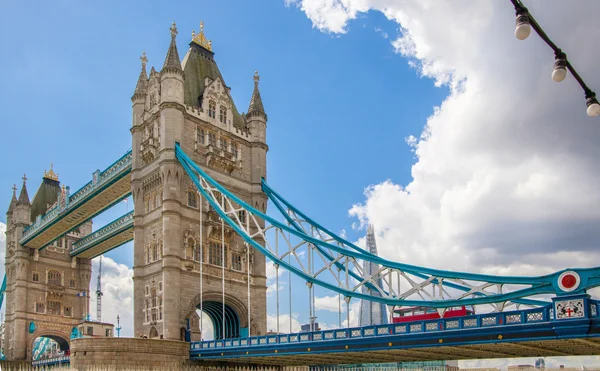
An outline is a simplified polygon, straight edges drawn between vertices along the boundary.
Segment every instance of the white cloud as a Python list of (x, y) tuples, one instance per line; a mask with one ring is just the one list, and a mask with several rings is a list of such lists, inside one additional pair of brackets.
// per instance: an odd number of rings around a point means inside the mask
[[(393, 260), (430, 267), (475, 272), (537, 275), (571, 267), (590, 267), (600, 261), (599, 243), (600, 195), (597, 161), (600, 156), (600, 119), (586, 117), (583, 93), (571, 75), (560, 85), (552, 81), (553, 54), (534, 32), (525, 42), (514, 38), (514, 11), (509, 2), (488, 1), (338, 0), (296, 0), (296, 4), (320, 31), (341, 34), (349, 32), (352, 20), (369, 11), (378, 11), (397, 24), (399, 32), (391, 46), (424, 76), (431, 79), (435, 85), (448, 85), (450, 93), (440, 107), (433, 108), (420, 137), (407, 137), (407, 144), (415, 150), (416, 162), (412, 168), (412, 179), (406, 186), (387, 181), (367, 187), (364, 200), (349, 211), (359, 220), (358, 227), (372, 222), (381, 233), (377, 236), (380, 255)], [(600, 89), (600, 76), (596, 73), (600, 50), (588, 46), (600, 36), (600, 27), (595, 16), (600, 10), (600, 2), (591, 0), (575, 2), (565, 9), (563, 2), (556, 1), (525, 1), (528, 7), (550, 36), (567, 51), (570, 59), (590, 86)]]
[[(339, 311), (339, 296), (335, 295), (333, 296), (315, 297), (315, 310), (323, 310), (338, 313)], [(345, 307), (345, 303), (342, 297), (341, 307), (342, 306), (343, 311)]]
[[(292, 333), (299, 332), (301, 324), (298, 319), (299, 315), (298, 313), (293, 313), (291, 319), (289, 314), (279, 314), (279, 327), (280, 333), (289, 333), (290, 325), (290, 320), (291, 322)], [(277, 331), (277, 318), (276, 314), (267, 314), (267, 331)]]
[[(102, 288), (103, 294), (102, 301), (102, 321), (117, 324), (117, 315), (120, 315), (121, 332), (121, 336), (133, 336), (133, 281), (132, 279), (133, 271), (125, 265), (118, 263), (107, 257), (103, 257), (102, 264)], [(92, 278), (90, 282), (90, 310), (92, 319), (96, 319), (96, 298), (95, 294), (97, 282), (97, 277), (99, 258), (92, 260)]]

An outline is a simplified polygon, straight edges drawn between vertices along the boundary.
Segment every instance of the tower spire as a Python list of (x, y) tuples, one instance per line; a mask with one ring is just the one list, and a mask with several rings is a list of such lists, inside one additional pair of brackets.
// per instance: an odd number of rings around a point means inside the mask
[(10, 213), (13, 209), (17, 201), (16, 194), (16, 192), (17, 188), (15, 183), (12, 188), (13, 192), (10, 204), (9, 205), (8, 212), (6, 213)]
[(136, 96), (141, 96), (145, 94), (147, 90), (148, 78), (146, 71), (146, 65), (148, 61), (147, 57), (145, 52), (143, 52), (141, 58), (140, 56), (141, 66), (142, 64), (141, 70), (136, 87), (135, 89), (133, 98), (136, 98)]
[[(360, 304), (359, 326), (364, 326), (386, 324), (388, 323), (386, 305), (382, 303), (378, 303), (363, 299), (362, 298)], [(379, 265), (372, 262), (364, 261), (363, 271), (366, 276), (372, 276), (372, 282), (383, 289), (382, 277), (376, 274), (379, 270)], [(377, 248), (373, 224), (370, 224), (367, 230), (366, 241), (367, 250), (372, 254), (377, 255)], [(362, 291), (363, 293), (374, 296), (381, 296), (380, 292), (366, 286), (363, 286)]]
[(167, 54), (163, 67), (163, 70), (168, 69), (174, 69), (178, 71), (182, 71), (181, 63), (180, 61), (176, 44), (176, 36), (178, 33), (175, 21), (170, 28), (171, 34), (171, 42)]
[(265, 113), (263, 105), (258, 86), (260, 79), (260, 75), (259, 77), (258, 71), (255, 71), (253, 78), (254, 84), (254, 88), (253, 92), (249, 106), (248, 112), (249, 114), (253, 112), (253, 111), (257, 111), (260, 112), (264, 114)]
[(30, 202), (27, 189), (26, 187), (26, 183), (27, 179), (25, 173), (23, 177), (22, 176), (23, 182), (23, 183), (20, 194), (18, 199), (18, 203), (23, 204), (30, 205)]
[(192, 31), (192, 42), (210, 51), (212, 51), (212, 44), (211, 40), (207, 40), (203, 30), (204, 30), (204, 24), (202, 20), (200, 23), (200, 30), (198, 34), (195, 34), (195, 31)]

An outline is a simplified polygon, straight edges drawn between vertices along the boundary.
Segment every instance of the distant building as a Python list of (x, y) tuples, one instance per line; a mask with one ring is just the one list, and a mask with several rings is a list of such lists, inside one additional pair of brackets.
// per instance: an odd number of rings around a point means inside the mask
[[(459, 371), (458, 361), (424, 361), (420, 362), (397, 362), (383, 363), (361, 364), (338, 365), (336, 366), (329, 365), (321, 366), (311, 366), (309, 371), (319, 371), (325, 369), (329, 371), (337, 370), (360, 371), (370, 371), (374, 370), (383, 371)], [(497, 369), (493, 371), (501, 371)]]
[(80, 336), (85, 337), (114, 337), (114, 324), (101, 322), (91, 321), (81, 321), (78, 325), (78, 329)]
[[(359, 322), (359, 326), (365, 326), (387, 324), (388, 322), (386, 305), (382, 303), (377, 303), (372, 301), (361, 299)], [(369, 225), (366, 238), (367, 251), (377, 256), (377, 248), (373, 225)], [(365, 261), (363, 269), (365, 276), (370, 276), (379, 271), (379, 265), (374, 263)], [(380, 292), (363, 285), (362, 289), (362, 293), (372, 296), (381, 296)], [(373, 278), (374, 283), (383, 289), (383, 287), (381, 275)]]
[(306, 332), (319, 331), (322, 329), (319, 327), (319, 323), (316, 322), (312, 324), (313, 326), (312, 330), (311, 328), (311, 324), (305, 324), (301, 325), (301, 332)]

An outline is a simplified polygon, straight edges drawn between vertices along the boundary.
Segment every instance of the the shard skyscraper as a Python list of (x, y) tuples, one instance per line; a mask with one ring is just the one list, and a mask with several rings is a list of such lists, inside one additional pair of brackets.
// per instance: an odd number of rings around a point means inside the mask
[[(387, 306), (384, 304), (361, 299), (359, 326), (364, 326), (384, 324), (388, 324), (388, 317)], [(366, 246), (368, 251), (373, 254), (377, 255), (377, 249), (373, 225), (369, 225), (366, 238)], [(371, 262), (364, 261), (363, 265), (364, 275), (369, 276), (379, 271), (379, 265)], [(381, 296), (381, 294), (376, 290), (363, 286), (362, 289), (362, 293), (374, 296)], [(383, 287), (381, 275), (380, 277), (374, 277), (373, 281), (378, 287)]]

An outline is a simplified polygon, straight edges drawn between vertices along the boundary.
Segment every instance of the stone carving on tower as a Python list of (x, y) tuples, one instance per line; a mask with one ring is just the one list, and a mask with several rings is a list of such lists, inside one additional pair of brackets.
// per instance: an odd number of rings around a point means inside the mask
[(7, 212), (6, 249), (5, 271), (7, 272), (5, 331), (5, 338), (2, 344), (3, 352), (9, 360), (31, 360), (34, 339), (51, 334), (59, 343), (62, 351), (68, 349), (71, 332), (88, 312), (88, 294), (84, 297), (77, 295), (82, 292), (88, 292), (91, 269), (90, 260), (80, 258), (72, 259), (69, 254), (72, 244), (92, 231), (91, 222), (87, 222), (41, 249), (34, 249), (20, 245), (19, 240), (24, 230), (40, 217), (53, 208), (63, 208), (68, 205), (69, 187), (61, 186), (58, 177), (51, 165), (50, 170), (45, 172), (40, 185), (31, 201), (27, 189), (27, 179), (24, 175), (20, 195), (16, 198), (17, 188), (13, 186), (13, 195)]
[[(178, 27), (173, 23), (170, 29), (171, 39), (161, 71), (151, 67), (149, 77), (146, 73), (147, 58), (144, 53), (141, 58), (142, 67), (132, 99), (133, 120), (131, 129), (133, 154), (132, 189), (135, 211), (134, 232), (134, 332), (138, 334), (176, 340), (186, 339), (199, 340), (199, 329), (188, 328), (188, 323), (199, 324), (196, 309), (202, 300), (205, 304), (222, 307), (222, 279), (226, 281), (225, 304), (228, 315), (236, 314), (240, 328), (227, 329), (225, 337), (234, 337), (248, 332), (247, 273), (250, 264), (251, 317), (254, 328), (250, 334), (257, 335), (266, 333), (266, 276), (264, 255), (248, 252), (241, 238), (218, 218), (217, 214), (200, 195), (174, 156), (176, 142), (198, 164), (217, 177), (222, 184), (250, 204), (265, 206), (267, 198), (260, 190), (261, 179), (266, 176), (266, 125), (267, 119), (258, 88), (258, 74), (254, 79), (254, 89), (247, 114), (239, 112), (215, 60), (212, 43), (205, 36), (203, 22), (198, 33), (193, 32), (185, 57), (180, 61), (177, 46)], [(202, 295), (198, 287), (201, 263), (204, 283)], [(161, 305), (155, 304), (152, 282), (156, 285)]]

